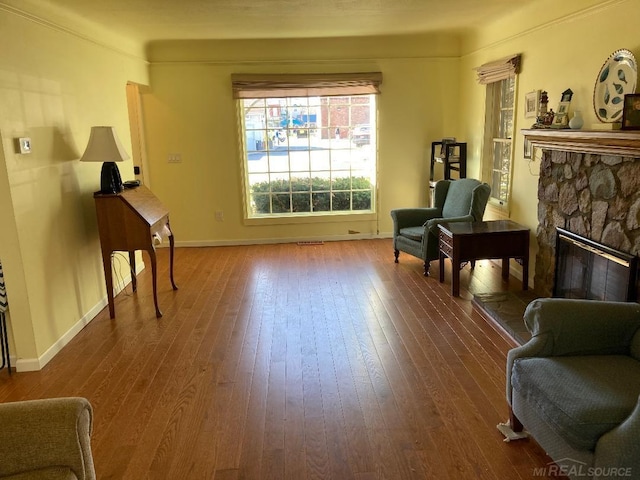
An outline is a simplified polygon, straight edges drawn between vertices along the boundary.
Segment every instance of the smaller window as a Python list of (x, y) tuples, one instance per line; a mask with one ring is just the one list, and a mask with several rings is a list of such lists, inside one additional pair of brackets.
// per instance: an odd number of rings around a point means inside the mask
[(512, 144), (514, 117), (515, 77), (509, 77), (503, 80), (487, 84), (487, 97), (485, 123), (485, 148), (482, 163), (482, 179), (491, 186), (491, 202), (505, 207), (509, 199), (512, 170)]

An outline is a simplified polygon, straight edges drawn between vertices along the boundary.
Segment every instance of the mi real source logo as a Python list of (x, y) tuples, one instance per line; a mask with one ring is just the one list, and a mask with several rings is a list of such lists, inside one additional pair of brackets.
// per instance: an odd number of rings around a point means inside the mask
[(622, 478), (626, 477), (631, 478), (633, 473), (631, 467), (597, 467), (589, 466), (585, 463), (569, 458), (564, 458), (555, 462), (551, 462), (544, 467), (534, 468), (533, 477), (564, 476), (570, 477), (601, 478)]

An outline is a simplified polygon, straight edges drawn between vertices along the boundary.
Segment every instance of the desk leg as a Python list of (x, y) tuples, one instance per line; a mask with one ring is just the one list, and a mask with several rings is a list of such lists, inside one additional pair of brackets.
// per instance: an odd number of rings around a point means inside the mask
[(148, 251), (150, 258), (152, 270), (153, 293), (155, 309), (156, 309), (156, 317), (158, 318), (162, 317), (162, 313), (159, 308), (158, 304), (157, 293), (157, 265), (156, 250), (152, 247)]
[(111, 319), (115, 318), (115, 310), (113, 288), (112, 270), (111, 259), (111, 252), (103, 252), (103, 264), (107, 294), (109, 309), (110, 317)]
[(174, 262), (174, 237), (172, 233), (170, 236), (169, 234), (170, 252), (170, 279), (172, 286), (173, 290), (177, 290), (178, 288), (175, 283), (174, 280), (173, 270)]
[(135, 251), (130, 251), (129, 253), (129, 257), (131, 273), (132, 290), (135, 292), (137, 291), (137, 285), (136, 268)]

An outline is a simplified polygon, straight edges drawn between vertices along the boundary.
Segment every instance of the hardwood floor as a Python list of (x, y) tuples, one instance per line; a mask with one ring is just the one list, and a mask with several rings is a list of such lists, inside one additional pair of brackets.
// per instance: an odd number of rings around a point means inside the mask
[(519, 281), (501, 282), (499, 265), (480, 261), (473, 272), (466, 266), (461, 275), (461, 298), (450, 297), (450, 264), (444, 284), (422, 275), (422, 262), (403, 253), (395, 265), (390, 240), (366, 240), (301, 246), (296, 244), (176, 249), (175, 275), (179, 291), (172, 291), (167, 275), (168, 251), (159, 251), (159, 302), (165, 316), (155, 319), (149, 267), (139, 277), (138, 293), (131, 295), (131, 286), (116, 298), (116, 319), (110, 320), (106, 308), (41, 371), (9, 375), (0, 371), (0, 402), (59, 396), (85, 396), (94, 406), (93, 454), (99, 479), (360, 479), (529, 479), (550, 460), (532, 440), (504, 443), (495, 425), (509, 417), (505, 397), (505, 360), (510, 345), (471, 305), (472, 293), (522, 288)]

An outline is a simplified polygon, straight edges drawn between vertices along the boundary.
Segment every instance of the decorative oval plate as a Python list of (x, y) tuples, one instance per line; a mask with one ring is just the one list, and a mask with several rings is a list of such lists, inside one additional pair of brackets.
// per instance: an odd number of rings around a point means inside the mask
[(621, 122), (624, 103), (624, 95), (635, 93), (637, 78), (637, 63), (633, 53), (625, 49), (620, 49), (611, 54), (602, 67), (596, 80), (593, 98), (594, 108), (597, 118), (602, 122), (608, 123)]

